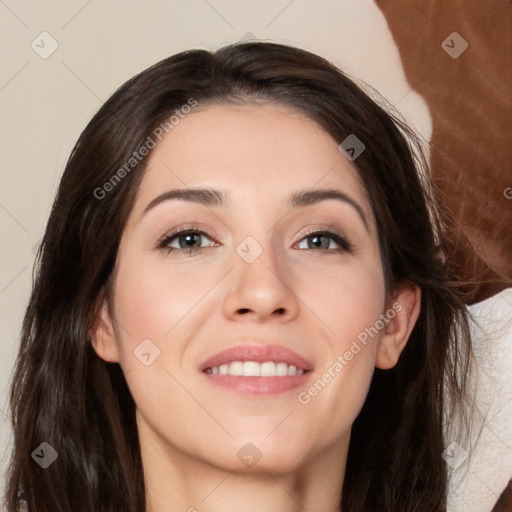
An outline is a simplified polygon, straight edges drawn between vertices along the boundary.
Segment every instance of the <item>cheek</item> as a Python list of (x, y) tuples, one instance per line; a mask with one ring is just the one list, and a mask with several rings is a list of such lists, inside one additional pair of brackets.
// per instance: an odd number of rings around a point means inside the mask
[(187, 317), (220, 278), (211, 272), (199, 273), (196, 266), (192, 271), (192, 266), (164, 264), (160, 261), (132, 262), (127, 259), (120, 264), (116, 279), (115, 293), (116, 319), (121, 327), (120, 338), (122, 342), (121, 351), (132, 350), (143, 340), (148, 338), (152, 340), (163, 350), (170, 340), (173, 339), (173, 349), (178, 349), (175, 343), (176, 333), (182, 333), (187, 321)]
[(320, 351), (321, 363), (315, 372), (312, 382), (297, 395), (298, 402), (307, 413), (320, 419), (318, 428), (323, 430), (323, 435), (335, 437), (341, 431), (345, 431), (349, 429), (363, 405), (374, 373), (377, 345), (382, 333), (380, 320), (385, 302), (385, 289), (383, 275), (374, 267), (365, 266), (353, 266), (350, 271), (327, 275), (316, 274), (316, 279), (309, 282), (307, 302), (315, 304), (315, 312), (323, 331), (327, 333)]
[(312, 272), (309, 278), (299, 278), (300, 288), (296, 290), (297, 295), (304, 297), (304, 302), (312, 305), (311, 309), (316, 316), (323, 330), (327, 329), (332, 350), (339, 354), (348, 349), (352, 340), (356, 339), (362, 332), (363, 339), (365, 330), (375, 325), (381, 314), (385, 303), (385, 288), (383, 275), (378, 264), (367, 264), (363, 261), (357, 261), (352, 264), (341, 267), (335, 272)]

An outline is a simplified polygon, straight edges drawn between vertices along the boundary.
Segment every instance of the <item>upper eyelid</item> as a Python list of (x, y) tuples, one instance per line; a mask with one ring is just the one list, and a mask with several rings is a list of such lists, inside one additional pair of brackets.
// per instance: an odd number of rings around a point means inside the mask
[(190, 226), (192, 227), (179, 228), (163, 235), (158, 242), (158, 246), (170, 240), (189, 233), (196, 233), (209, 238), (214, 241), (215, 236), (211, 235), (207, 230), (201, 228)]
[[(209, 238), (213, 243), (220, 243), (215, 240), (216, 237), (212, 235), (205, 229), (193, 226), (181, 227), (163, 236), (157, 246), (163, 245), (165, 248), (170, 241), (173, 240), (180, 236), (189, 233), (196, 233)], [(312, 228), (305, 233), (303, 233), (298, 241), (299, 242), (311, 235), (318, 234), (325, 234), (329, 237), (333, 238), (338, 236), (345, 240), (352, 247), (352, 241), (340, 230), (328, 226), (322, 227), (321, 226)], [(204, 248), (204, 247), (196, 249), (198, 250)]]

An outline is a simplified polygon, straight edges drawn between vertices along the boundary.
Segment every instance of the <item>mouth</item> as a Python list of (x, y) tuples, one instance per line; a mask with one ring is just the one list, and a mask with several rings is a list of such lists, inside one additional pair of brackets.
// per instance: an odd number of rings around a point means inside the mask
[(209, 358), (200, 365), (199, 369), (207, 378), (210, 383), (241, 394), (250, 395), (262, 395), (271, 396), (291, 390), (304, 384), (314, 369), (312, 363), (288, 348), (278, 345), (262, 345), (248, 344), (233, 347), (220, 352)]

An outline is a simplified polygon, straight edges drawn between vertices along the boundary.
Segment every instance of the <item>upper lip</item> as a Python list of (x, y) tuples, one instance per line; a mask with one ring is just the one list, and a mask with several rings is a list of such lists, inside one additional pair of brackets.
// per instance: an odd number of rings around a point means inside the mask
[(281, 362), (295, 366), (299, 369), (311, 371), (313, 367), (312, 363), (292, 350), (281, 345), (265, 345), (253, 343), (248, 343), (234, 346), (218, 352), (201, 363), (199, 368), (201, 372), (209, 368), (217, 367), (223, 364), (227, 364), (233, 361), (253, 361), (263, 363), (268, 361)]

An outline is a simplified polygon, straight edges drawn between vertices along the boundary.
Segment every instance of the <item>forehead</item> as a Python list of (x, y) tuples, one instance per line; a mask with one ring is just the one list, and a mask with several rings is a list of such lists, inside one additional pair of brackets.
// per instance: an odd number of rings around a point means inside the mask
[[(249, 194), (266, 201), (280, 201), (298, 189), (325, 188), (338, 188), (357, 199), (370, 219), (371, 210), (367, 193), (355, 165), (345, 158), (338, 148), (338, 143), (318, 124), (302, 114), (282, 106), (249, 104), (240, 106), (224, 105), (213, 105), (196, 109), (184, 117), (158, 144), (151, 154), (138, 196), (138, 203), (146, 202), (166, 189), (199, 186), (212, 187), (229, 191), (228, 198), (242, 201), (247, 199)], [(143, 204), (136, 204), (136, 209), (144, 208)]]

